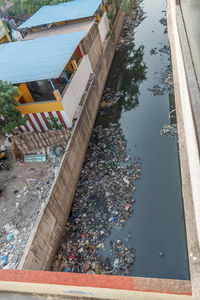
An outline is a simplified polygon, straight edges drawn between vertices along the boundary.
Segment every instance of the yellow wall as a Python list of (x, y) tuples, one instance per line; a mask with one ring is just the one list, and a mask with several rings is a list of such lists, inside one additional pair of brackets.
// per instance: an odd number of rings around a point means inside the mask
[[(64, 70), (69, 72), (70, 74), (74, 72), (74, 68), (72, 66), (72, 59), (70, 59), (68, 63), (65, 67)], [(80, 56), (78, 52), (79, 51), (75, 51), (73, 54), (73, 58), (75, 59), (76, 63), (77, 65), (80, 59)]]
[(36, 102), (29, 104), (30, 103), (24, 104), (22, 104), (17, 107), (18, 110), (23, 114), (41, 113), (44, 112), (59, 111), (64, 110), (60, 97), (58, 91), (54, 91), (54, 94), (57, 100), (58, 101), (40, 102)]
[(70, 60), (64, 69), (64, 70), (70, 72), (68, 73), (73, 73), (74, 70), (73, 69), (71, 65), (71, 60)]
[(6, 43), (7, 42), (11, 42), (11, 40), (6, 28), (5, 27), (3, 24), (2, 20), (1, 19), (0, 17), (0, 27), (1, 31), (5, 34), (0, 35), (0, 44)]
[(19, 85), (18, 90), (20, 94), (21, 95), (16, 97), (18, 101), (23, 95), (23, 99), (24, 99), (26, 103), (30, 103), (34, 102), (34, 100), (26, 84), (27, 83), (23, 83)]

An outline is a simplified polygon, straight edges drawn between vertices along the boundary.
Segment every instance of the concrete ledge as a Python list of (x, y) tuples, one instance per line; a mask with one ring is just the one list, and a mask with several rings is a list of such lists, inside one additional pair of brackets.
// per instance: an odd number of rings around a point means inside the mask
[[(19, 300), (22, 294), (26, 297), (25, 293), (29, 294), (26, 299), (30, 299), (30, 295), (34, 295), (35, 299), (49, 299), (50, 295), (54, 299), (72, 299), (76, 298), (87, 299), (138, 299), (142, 300), (149, 299), (153, 300), (170, 299), (179, 300), (191, 299), (191, 287), (189, 281), (173, 280), (159, 279), (115, 276), (94, 275), (67, 273), (46, 272), (30, 271), (4, 270), (0, 270), (0, 291), (3, 292), (15, 293), (19, 293)], [(6, 299), (10, 299), (8, 297), (8, 293)]]
[(105, 84), (115, 51), (115, 47), (122, 28), (124, 15), (121, 9), (117, 16), (113, 27), (113, 31), (105, 46), (103, 53), (95, 70), (94, 78), (90, 86), (83, 104), (82, 110), (79, 118), (72, 133), (72, 136), (65, 154), (62, 161), (60, 170), (52, 188), (46, 204), (37, 220), (30, 237), (19, 265), (18, 269), (37, 270), (49, 270), (53, 259), (58, 249), (60, 240), (64, 231), (70, 211), (77, 183), (82, 166), (92, 130), (94, 125), (99, 104)]

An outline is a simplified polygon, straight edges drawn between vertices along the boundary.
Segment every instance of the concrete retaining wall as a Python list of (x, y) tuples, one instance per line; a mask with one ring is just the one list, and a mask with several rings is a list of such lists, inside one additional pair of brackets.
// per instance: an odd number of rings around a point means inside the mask
[(87, 60), (86, 55), (84, 55), (79, 65), (77, 70), (74, 74), (63, 96), (62, 103), (65, 111), (71, 124), (72, 124), (74, 116), (75, 113), (77, 109), (87, 84), (90, 77), (91, 70), (91, 66), (89, 65), (89, 61)]
[(101, 21), (98, 26), (100, 35), (101, 36), (102, 44), (106, 38), (107, 35), (110, 29), (109, 22), (107, 16), (107, 15), (105, 12), (101, 20)]
[(83, 54), (85, 55), (87, 54), (89, 58), (93, 72), (101, 55), (103, 50), (103, 47), (99, 30), (98, 25), (97, 23), (93, 23), (93, 24), (90, 30), (84, 38), (82, 42), (81, 43), (81, 49)]
[(95, 76), (88, 91), (83, 105), (81, 114), (73, 131), (71, 140), (69, 144), (62, 162), (60, 170), (51, 191), (46, 205), (37, 220), (30, 237), (24, 253), (20, 263), (18, 269), (43, 270), (48, 270), (58, 249), (61, 237), (63, 233), (71, 207), (77, 183), (84, 159), (91, 133), (92, 132), (99, 104), (105, 84), (115, 51), (115, 47), (120, 34), (123, 23), (124, 15), (122, 11), (120, 10), (116, 18), (110, 38), (105, 41), (104, 51), (100, 58), (95, 70)]

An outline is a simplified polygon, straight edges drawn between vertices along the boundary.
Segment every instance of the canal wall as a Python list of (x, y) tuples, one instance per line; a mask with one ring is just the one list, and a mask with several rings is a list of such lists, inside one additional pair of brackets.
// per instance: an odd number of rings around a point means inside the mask
[[(200, 189), (199, 183), (200, 179), (200, 162), (199, 149), (195, 119), (195, 114), (193, 110), (199, 111), (199, 94), (195, 91), (194, 86), (196, 80), (192, 66), (191, 52), (190, 53), (180, 7), (178, 1), (176, 6), (174, 1), (167, 0), (168, 31), (172, 57), (174, 83), (175, 91), (176, 111), (178, 128), (179, 146), (182, 185), (182, 189), (185, 215), (188, 252), (193, 299), (200, 299), (200, 288), (199, 290), (200, 275), (200, 204), (199, 199)], [(197, 97), (198, 101), (197, 106), (193, 105), (193, 100)]]
[(93, 71), (94, 71), (98, 62), (99, 58), (102, 54), (103, 49), (103, 45), (101, 39), (100, 34), (97, 23), (94, 23), (87, 34), (84, 38), (81, 43), (81, 48), (82, 52), (84, 55), (88, 55), (91, 66)]
[[(69, 143), (62, 161), (61, 166), (45, 206), (41, 212), (35, 224), (30, 236), (20, 263), (18, 269), (35, 270), (49, 270), (53, 259), (57, 251), (70, 211), (77, 183), (85, 156), (85, 155), (93, 128), (102, 94), (112, 61), (114, 54), (116, 45), (121, 32), (124, 18), (124, 14), (121, 9), (117, 15), (111, 32), (109, 38), (104, 42), (103, 51), (95, 68), (93, 77), (83, 103), (82, 110), (73, 130), (71, 139)], [(96, 38), (100, 38), (99, 34), (96, 34)], [(83, 54), (88, 54), (86, 49)], [(96, 29), (94, 27), (94, 35)]]

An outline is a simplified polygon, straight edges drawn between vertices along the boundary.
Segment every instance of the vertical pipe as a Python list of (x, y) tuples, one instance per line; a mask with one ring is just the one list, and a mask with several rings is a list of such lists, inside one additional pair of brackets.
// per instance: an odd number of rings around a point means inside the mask
[(63, 72), (67, 81), (68, 84), (70, 81), (68, 78), (66, 73), (65, 70)]
[(53, 80), (49, 80), (50, 83), (54, 91), (56, 90), (54, 85), (52, 81)]

